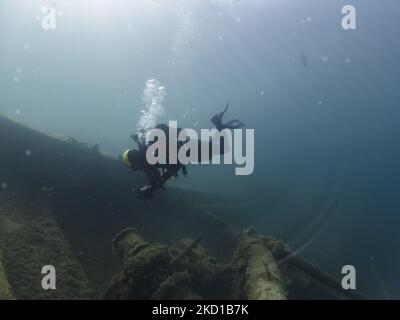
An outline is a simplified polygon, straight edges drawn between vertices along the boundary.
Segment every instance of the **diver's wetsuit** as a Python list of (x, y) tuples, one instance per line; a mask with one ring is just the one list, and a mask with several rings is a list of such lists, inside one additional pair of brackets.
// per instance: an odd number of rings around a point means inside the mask
[[(177, 164), (162, 164), (150, 165), (146, 159), (146, 154), (147, 148), (144, 143), (139, 140), (137, 135), (132, 136), (139, 146), (140, 155), (138, 161), (141, 164), (140, 169), (144, 171), (148, 178), (149, 184), (136, 191), (138, 199), (151, 199), (155, 191), (159, 189), (165, 190), (163, 184), (171, 178), (178, 175), (179, 170), (182, 170), (183, 175), (187, 176), (186, 166), (178, 162)], [(219, 132), (225, 129), (237, 129), (245, 125), (240, 120), (232, 120), (225, 124), (222, 124), (222, 118), (229, 106), (227, 105), (223, 112), (216, 114), (211, 120), (211, 121)], [(199, 141), (198, 146), (198, 162), (201, 163), (201, 151), (204, 143), (208, 144), (209, 152), (209, 159), (211, 162), (213, 155), (212, 153), (213, 141), (211, 137), (209, 141)], [(224, 136), (222, 134), (219, 142), (220, 146), (219, 155), (225, 154), (228, 150), (225, 150)], [(169, 127), (165, 124), (160, 124), (155, 127), (162, 130), (166, 133), (168, 142), (168, 135)], [(182, 142), (178, 142), (178, 150), (184, 143)], [(182, 130), (178, 127), (177, 134)]]

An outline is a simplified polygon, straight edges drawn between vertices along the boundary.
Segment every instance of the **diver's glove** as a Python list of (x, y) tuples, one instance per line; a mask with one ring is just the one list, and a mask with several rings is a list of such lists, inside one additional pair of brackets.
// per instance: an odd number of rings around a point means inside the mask
[(223, 112), (218, 113), (212, 117), (211, 122), (216, 126), (217, 130), (222, 131), (220, 130), (227, 129), (236, 129), (240, 128), (244, 126), (244, 123), (236, 119), (234, 120), (232, 120), (224, 124), (222, 123), (222, 119), (224, 115), (227, 111), (229, 107), (229, 103), (228, 102)]
[(150, 199), (153, 198), (154, 194), (154, 189), (151, 185), (147, 185), (137, 190), (136, 191), (136, 195), (137, 199), (142, 200), (146, 199)]

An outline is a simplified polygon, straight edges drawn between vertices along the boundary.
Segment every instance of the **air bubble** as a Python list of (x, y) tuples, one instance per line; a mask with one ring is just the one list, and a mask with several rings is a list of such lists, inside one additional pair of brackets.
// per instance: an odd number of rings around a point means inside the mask
[(186, 111), (182, 114), (182, 118), (185, 118), (189, 115), (190, 111), (186, 110), (188, 111)]
[[(151, 79), (146, 82), (145, 88), (143, 94), (142, 100), (146, 107), (145, 110), (140, 111), (142, 112), (139, 122), (137, 126), (139, 135), (141, 135), (145, 132), (155, 127), (160, 116), (164, 115), (165, 111), (162, 105), (162, 103), (165, 98), (167, 94), (166, 87), (160, 86), (158, 81), (154, 79)], [(147, 138), (144, 139), (147, 140)]]

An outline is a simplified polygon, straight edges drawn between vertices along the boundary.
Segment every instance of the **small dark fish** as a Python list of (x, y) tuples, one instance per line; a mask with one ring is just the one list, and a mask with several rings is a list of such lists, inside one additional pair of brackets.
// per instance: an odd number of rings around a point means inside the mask
[(309, 64), (308, 56), (302, 51), (301, 52), (301, 63), (303, 67), (307, 67)]

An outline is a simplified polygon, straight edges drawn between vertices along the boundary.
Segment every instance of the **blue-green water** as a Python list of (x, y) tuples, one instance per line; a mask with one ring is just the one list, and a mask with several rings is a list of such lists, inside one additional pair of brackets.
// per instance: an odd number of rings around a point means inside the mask
[[(133, 145), (129, 136), (136, 131), (144, 105), (142, 100), (145, 82), (156, 78), (168, 93), (162, 103), (165, 113), (159, 121), (177, 120), (180, 127), (211, 128), (210, 117), (229, 101), (231, 106), (227, 117), (240, 119), (255, 130), (255, 171), (251, 176), (236, 177), (231, 166), (190, 166), (190, 177), (171, 184), (216, 193), (230, 194), (243, 201), (243, 210), (231, 220), (244, 225), (255, 225), (258, 231), (281, 237), (318, 265), (339, 278), (342, 265), (353, 264), (358, 272), (358, 286), (376, 298), (399, 298), (400, 238), (398, 230), (400, 226), (398, 184), (400, 176), (398, 142), (400, 130), (398, 126), (400, 93), (398, 89), (400, 46), (398, 38), (400, 5), (394, 0), (241, 0), (194, 0), (190, 1), (156, 0), (55, 0), (57, 28), (48, 32), (41, 27), (41, 7), (43, 0), (2, 0), (0, 7), (0, 112), (37, 128), (91, 143), (99, 143), (103, 152), (116, 155)], [(357, 8), (357, 30), (346, 31), (341, 28), (341, 8), (348, 3)], [(308, 66), (302, 64), (302, 52), (307, 56)]]

